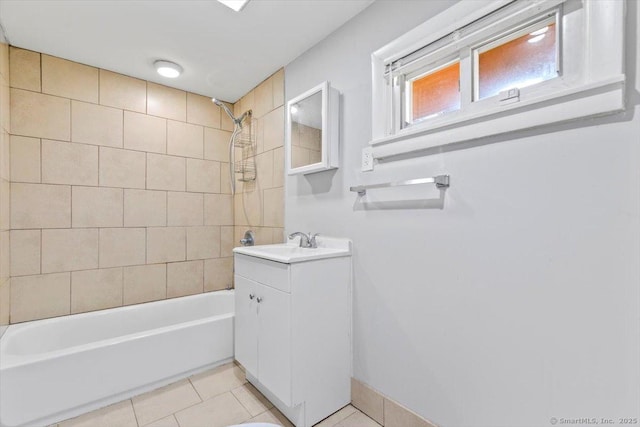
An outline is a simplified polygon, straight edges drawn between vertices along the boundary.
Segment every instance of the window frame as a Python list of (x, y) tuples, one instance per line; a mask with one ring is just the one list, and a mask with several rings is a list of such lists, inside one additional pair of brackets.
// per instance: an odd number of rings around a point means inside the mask
[[(419, 151), (438, 146), (599, 114), (614, 113), (624, 110), (624, 2), (613, 0), (546, 0), (532, 1), (510, 0), (486, 0), (481, 3), (462, 1), (373, 53), (372, 58), (372, 153), (376, 160)], [(528, 19), (531, 24), (539, 21), (541, 15), (557, 9), (565, 9), (556, 18), (559, 58), (557, 65), (562, 71), (557, 77), (520, 89), (517, 102), (501, 103), (498, 96), (488, 97), (477, 101), (473, 101), (473, 79), (465, 78), (475, 73), (472, 67), (473, 50), (520, 25), (524, 26)], [(458, 53), (461, 60), (461, 110), (405, 127), (398, 127), (400, 112), (397, 91), (387, 84), (387, 74), (394, 63), (420, 50), (428, 51), (413, 62), (425, 65)], [(474, 22), (489, 18), (489, 24), (485, 29), (465, 34), (459, 32)], [(407, 69), (412, 65), (400, 64)]]

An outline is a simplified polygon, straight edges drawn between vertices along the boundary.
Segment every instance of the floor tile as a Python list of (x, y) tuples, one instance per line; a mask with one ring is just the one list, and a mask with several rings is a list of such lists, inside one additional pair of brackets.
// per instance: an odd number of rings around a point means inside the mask
[(177, 420), (176, 420), (174, 415), (171, 415), (167, 417), (151, 423), (152, 424), (147, 424), (147, 425), (143, 427), (179, 427)]
[(239, 367), (232, 363), (229, 363), (212, 370), (196, 375), (190, 378), (193, 385), (202, 399), (206, 400), (210, 398), (232, 390), (246, 383), (245, 375)]
[(131, 402), (131, 400), (126, 400), (92, 412), (87, 413), (75, 418), (59, 423), (58, 427), (136, 427), (138, 426)]
[(260, 422), (265, 423), (271, 423), (283, 426), (284, 427), (294, 427), (292, 423), (278, 410), (273, 408), (268, 411), (262, 413), (255, 417), (254, 417), (247, 421), (247, 423), (256, 423)]
[(248, 383), (231, 391), (233, 394), (250, 414), (253, 417), (262, 413), (273, 407), (273, 406), (255, 387)]
[(357, 411), (345, 419), (336, 424), (335, 427), (380, 427), (380, 425), (370, 418), (361, 412)]
[(201, 400), (189, 381), (186, 379), (136, 397), (132, 399), (135, 412), (139, 423), (143, 426), (152, 422), (166, 417), (178, 411), (193, 405), (201, 401)]
[(315, 427), (334, 427), (338, 423), (356, 412), (360, 412), (350, 404), (346, 406), (315, 425)]
[(250, 414), (239, 402), (231, 392), (227, 392), (186, 409), (178, 412), (175, 415), (180, 427), (223, 427), (244, 422), (250, 418)]

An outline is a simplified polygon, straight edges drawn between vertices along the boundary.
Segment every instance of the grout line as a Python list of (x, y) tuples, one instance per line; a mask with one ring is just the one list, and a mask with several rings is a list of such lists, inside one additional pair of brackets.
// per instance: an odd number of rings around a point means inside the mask
[(131, 398), (127, 400), (129, 401), (131, 405), (131, 409), (134, 415), (135, 420), (138, 427), (140, 426), (140, 422), (139, 422), (137, 414), (134, 407), (132, 398)]

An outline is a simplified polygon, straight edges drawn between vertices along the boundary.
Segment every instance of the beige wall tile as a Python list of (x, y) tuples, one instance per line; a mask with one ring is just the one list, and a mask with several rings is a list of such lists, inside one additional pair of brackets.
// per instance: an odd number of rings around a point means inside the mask
[(187, 93), (187, 122), (200, 125), (207, 126), (213, 128), (220, 128), (221, 108), (216, 105), (212, 102), (211, 98), (191, 93)]
[(204, 261), (204, 273), (205, 279), (204, 288), (205, 292), (225, 289), (233, 283), (233, 257), (209, 259)]
[(98, 185), (98, 147), (89, 145), (47, 140), (42, 140), (42, 182), (50, 184), (59, 184)]
[(78, 101), (72, 101), (71, 108), (72, 116), (71, 138), (73, 142), (78, 142), (83, 143), (116, 147), (123, 147), (123, 111), (118, 109), (86, 103)]
[(11, 147), (10, 160), (11, 180), (15, 182), (26, 182), (39, 183), (41, 180), (41, 163), (40, 158), (41, 152), (40, 139), (34, 138), (15, 136), (11, 136)]
[(208, 128), (204, 128), (204, 158), (210, 160), (214, 160), (222, 162), (229, 162), (229, 149), (230, 139), (232, 135), (232, 132), (216, 129)]
[(11, 87), (29, 90), (39, 92), (41, 91), (41, 80), (40, 57), (40, 53), (13, 47), (10, 47), (10, 83)]
[(10, 261), (11, 263), (11, 276), (18, 276), (40, 274), (41, 258), (41, 230), (12, 230), (10, 239), (11, 253)]
[(118, 227), (123, 225), (123, 190), (118, 188), (107, 188), (74, 186), (72, 189), (72, 227)]
[(70, 100), (48, 95), (31, 92), (18, 89), (11, 89), (10, 101), (11, 103), (11, 130), (12, 134), (17, 135), (48, 138), (67, 141), (70, 140), (70, 116), (71, 104)]
[(233, 257), (233, 250), (235, 241), (234, 238), (234, 226), (221, 226), (221, 250), (220, 257)]
[(167, 120), (165, 119), (128, 111), (124, 111), (124, 148), (149, 152), (162, 153), (166, 153), (166, 140)]
[(0, 75), (5, 76), (9, 76), (9, 46), (5, 39), (3, 42), (0, 42)]
[(141, 152), (100, 147), (99, 152), (99, 184), (102, 186), (132, 188), (145, 188), (146, 182), (146, 154)]
[(122, 268), (110, 268), (97, 270), (79, 271), (71, 273), (71, 313), (77, 313), (104, 309), (122, 306), (123, 302), (123, 272)]
[(103, 105), (134, 111), (142, 113), (146, 113), (146, 81), (137, 79), (128, 76), (101, 69), (99, 73), (100, 84), (99, 95), (99, 102)]
[(238, 400), (229, 392), (223, 394), (183, 410), (175, 414), (177, 420), (181, 427), (200, 427), (204, 426), (215, 427), (222, 427), (240, 423), (249, 419), (251, 416)]
[(260, 187), (263, 189), (265, 189), (273, 187), (274, 163), (274, 151), (270, 150), (256, 156), (257, 177)]
[(264, 127), (263, 134), (264, 151), (275, 149), (284, 145), (284, 107), (279, 107), (266, 115), (263, 122)]
[(204, 197), (204, 216), (205, 225), (233, 225), (233, 198), (231, 195), (215, 194), (206, 194)]
[(203, 159), (204, 131), (202, 126), (190, 124), (169, 120), (168, 123), (167, 148), (167, 153), (180, 156), (191, 157)]
[[(242, 97), (240, 101), (241, 105), (240, 113), (236, 115), (239, 115), (247, 111), (252, 110), (254, 109), (255, 89), (249, 92)], [(255, 114), (254, 115), (254, 117), (258, 117)]]
[(220, 256), (220, 246), (221, 232), (219, 226), (199, 226), (195, 227), (187, 227), (187, 260), (191, 260), (211, 258), (216, 258)]
[(44, 54), (42, 54), (42, 92), (67, 98), (75, 99), (94, 103), (98, 103), (98, 69), (74, 62)]
[(10, 322), (10, 301), (11, 295), (10, 284), (11, 280), (7, 280), (6, 282), (0, 284), (0, 325), (8, 325)]
[(269, 112), (273, 109), (273, 101), (272, 80), (269, 78), (263, 82), (254, 89), (254, 106), (253, 111), (254, 117), (259, 118), (263, 116)]
[(11, 115), (10, 110), (11, 106), (10, 97), (11, 89), (8, 82), (8, 77), (0, 76), (0, 111), (5, 112), (0, 114), (0, 126), (5, 132), (9, 132), (11, 123), (10, 118)]
[(390, 399), (384, 398), (384, 427), (435, 427), (435, 425), (426, 420), (409, 410), (403, 407)]
[(9, 180), (4, 179), (0, 179), (0, 229), (10, 229), (11, 227), (10, 219), (11, 213), (11, 185)]
[(5, 230), (0, 232), (0, 283), (6, 283), (10, 278), (10, 267), (11, 269), (10, 256), (11, 249), (10, 242), (10, 230)]
[(283, 188), (275, 188), (273, 189), (264, 190), (264, 225), (274, 227), (284, 227), (284, 193)]
[(152, 227), (147, 229), (147, 263), (162, 263), (178, 261), (184, 261), (186, 258), (186, 235), (185, 228), (181, 227)]
[[(235, 125), (233, 121), (225, 111), (221, 111), (221, 126), (220, 126), (222, 130), (231, 131), (235, 130), (234, 129)], [(224, 104), (232, 111), (234, 111), (234, 105), (226, 102)]]
[(142, 426), (163, 418), (182, 409), (189, 407), (197, 403), (201, 400), (188, 379), (183, 380), (141, 395), (135, 396), (132, 400), (138, 423)]
[(121, 266), (140, 265), (145, 264), (146, 238), (146, 230), (143, 228), (100, 228), (99, 251), (100, 268), (105, 268)]
[(203, 261), (191, 261), (172, 263), (167, 264), (167, 298), (203, 293)]
[(63, 273), (28, 276), (12, 278), (11, 283), (11, 323), (52, 317), (70, 314), (70, 272)]
[(186, 117), (187, 101), (186, 92), (184, 91), (153, 83), (147, 81), (147, 113), (151, 115), (158, 116), (181, 121), (186, 121)]
[(150, 265), (128, 267), (124, 267), (124, 305), (135, 304), (164, 299), (166, 298), (166, 264), (154, 264)]
[(273, 97), (273, 107), (276, 108), (282, 106), (284, 103), (284, 82), (285, 76), (284, 69), (282, 68), (271, 76), (272, 81)]
[(187, 171), (187, 191), (195, 192), (216, 193), (220, 193), (220, 163), (213, 161), (193, 159), (186, 159)]
[(384, 423), (383, 416), (383, 396), (363, 383), (352, 377), (351, 384), (351, 393), (352, 405), (380, 424)]
[(124, 189), (124, 227), (149, 226), (166, 226), (167, 222), (167, 193), (162, 191), (136, 190), (130, 189)]
[(11, 188), (11, 229), (40, 228), (69, 228), (71, 224), (71, 186), (12, 183)]
[(273, 151), (273, 187), (281, 187), (284, 185), (285, 171), (285, 162), (284, 147), (279, 147)]
[[(10, 171), (10, 167), (11, 159), (10, 155), (11, 149), (10, 147), (11, 143), (11, 137), (9, 133), (4, 129), (0, 129), (0, 178), (7, 180), (11, 180)], [(1, 111), (0, 115), (2, 115)]]
[(168, 226), (196, 226), (204, 224), (203, 216), (204, 212), (203, 194), (174, 192), (168, 192)]
[(98, 267), (98, 229), (46, 229), (42, 231), (42, 273), (49, 273), (79, 270), (93, 269)]
[(186, 187), (186, 166), (185, 159), (180, 157), (169, 156), (153, 154), (147, 154), (147, 189), (184, 191)]
[[(244, 192), (235, 196), (234, 201), (234, 224), (239, 225), (245, 225), (258, 226), (263, 225), (263, 192), (254, 186), (249, 189), (246, 185), (244, 188)], [(269, 203), (273, 204), (273, 200)]]
[(220, 182), (220, 187), (221, 185), (220, 191), (222, 194), (226, 194), (231, 195), (231, 184), (230, 167), (230, 163), (220, 163), (220, 175), (221, 173)]

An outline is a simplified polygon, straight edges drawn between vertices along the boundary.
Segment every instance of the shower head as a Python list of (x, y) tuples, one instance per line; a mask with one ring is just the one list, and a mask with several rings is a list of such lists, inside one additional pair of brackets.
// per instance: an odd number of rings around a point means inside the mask
[(212, 102), (216, 105), (224, 109), (225, 111), (231, 119), (235, 122), (237, 121), (233, 114), (226, 104), (215, 98), (212, 98)]

